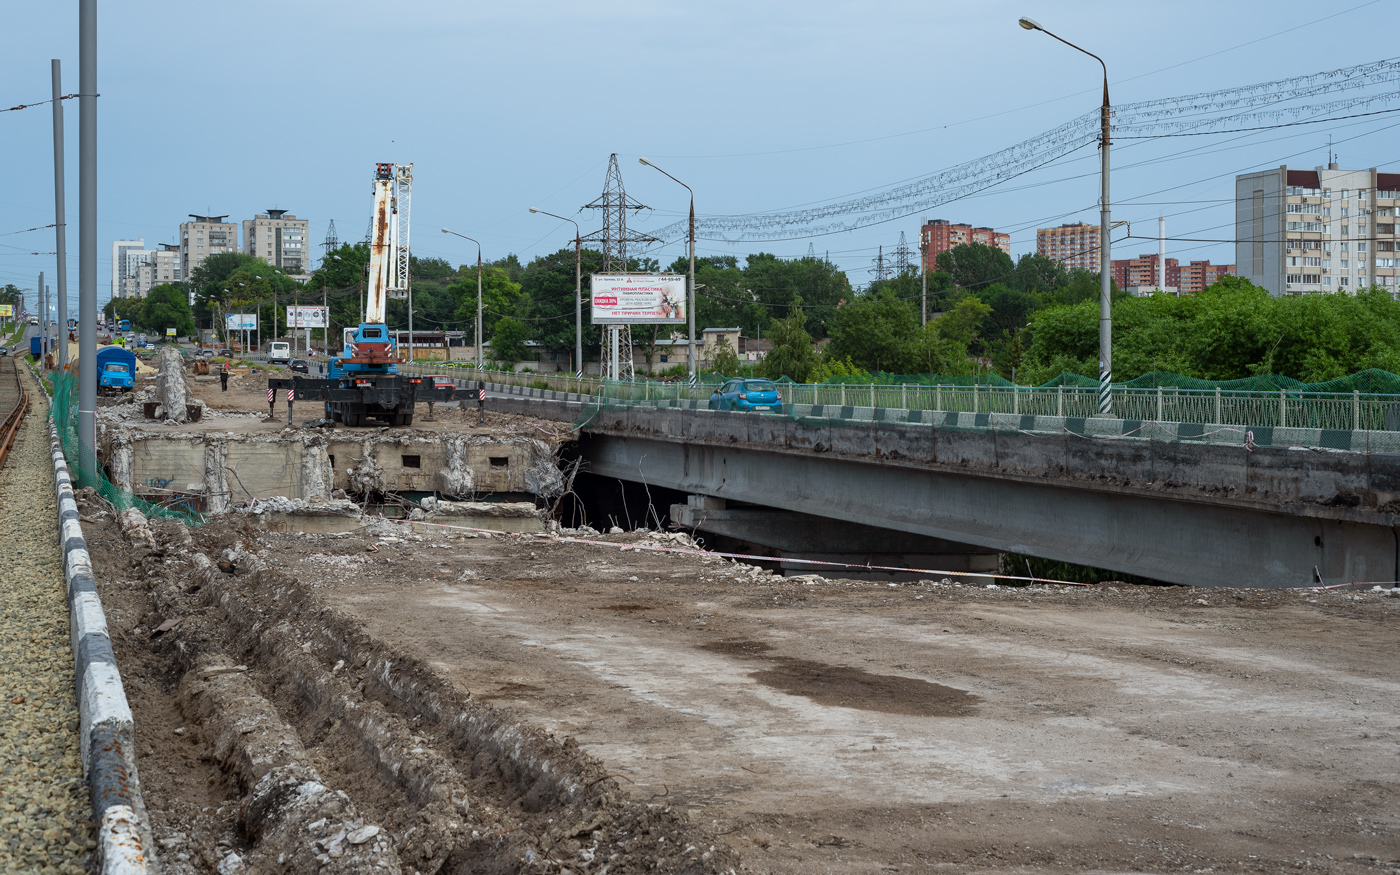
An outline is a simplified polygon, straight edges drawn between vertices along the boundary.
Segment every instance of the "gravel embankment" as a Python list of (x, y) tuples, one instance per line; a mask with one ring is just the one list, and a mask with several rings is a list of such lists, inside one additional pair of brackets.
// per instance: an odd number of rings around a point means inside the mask
[[(83, 780), (79, 743), (79, 715), (75, 695), (68, 611), (57, 528), (52, 461), (46, 423), (48, 405), (43, 391), (25, 374), (32, 405), (0, 477), (0, 645), (0, 706), (6, 709), (0, 747), (0, 873), (83, 873), (90, 862), (95, 847), (88, 790)], [(0, 372), (0, 403), (6, 414), (14, 404), (11, 377), (7, 369)]]

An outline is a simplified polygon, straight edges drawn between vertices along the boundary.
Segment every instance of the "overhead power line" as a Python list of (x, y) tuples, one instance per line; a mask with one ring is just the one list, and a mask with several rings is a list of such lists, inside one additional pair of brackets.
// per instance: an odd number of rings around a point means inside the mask
[[(857, 230), (943, 205), (1015, 178), (1095, 141), (1101, 117), (1097, 108), (1044, 133), (997, 152), (916, 179), (855, 197), (800, 209), (741, 215), (704, 216), (697, 220), (697, 235), (719, 242), (774, 241), (807, 238)], [(1307, 115), (1315, 117), (1400, 101), (1400, 89), (1384, 87), (1400, 81), (1400, 57), (1355, 66), (1233, 88), (1127, 104), (1112, 108), (1115, 136), (1151, 138), (1184, 133), (1222, 133), (1260, 123)], [(681, 236), (686, 222), (675, 222), (654, 232), (662, 240)]]

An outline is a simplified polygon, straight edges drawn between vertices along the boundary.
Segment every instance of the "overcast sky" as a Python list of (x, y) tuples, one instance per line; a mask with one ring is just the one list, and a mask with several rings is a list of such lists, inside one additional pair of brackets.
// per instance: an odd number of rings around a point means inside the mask
[[(276, 207), (310, 220), (312, 243), (320, 244), (332, 218), (343, 242), (364, 237), (375, 161), (414, 163), (412, 237), (414, 254), (474, 262), (475, 248), (438, 232), (443, 225), (482, 240), (487, 260), (515, 252), (524, 261), (570, 244), (572, 226), (527, 213), (530, 206), (569, 216), (601, 193), (609, 152), (619, 153), (627, 192), (651, 208), (628, 221), (642, 231), (685, 216), (686, 190), (636, 160), (644, 155), (695, 189), (700, 214), (731, 214), (788, 207), (885, 186), (976, 158), (1047, 130), (1099, 105), (1100, 70), (1093, 60), (1015, 23), (1022, 14), (1105, 58), (1116, 104), (1260, 82), (1380, 59), (1398, 53), (1388, 41), (1368, 38), (1397, 11), (1394, 0), (1139, 3), (1029, 0), (965, 3), (724, 0), (690, 4), (619, 1), (486, 3), (437, 0), (201, 3), (136, 1), (99, 4), (99, 301), (108, 296), (112, 239), (173, 242), (187, 213), (227, 214), (233, 222)], [(1231, 237), (1233, 174), (1270, 167), (1322, 165), (1331, 133), (1343, 167), (1400, 166), (1400, 138), (1385, 117), (1232, 137), (1202, 138), (1115, 151), (1114, 218), (1132, 220), (1134, 233), (1156, 235), (1156, 216), (1166, 215), (1172, 237)], [(53, 232), (10, 233), (53, 221), (51, 111), (45, 106), (0, 114), (8, 183), (0, 197), (0, 279), (28, 288), (53, 264)], [(1019, 179), (1016, 186), (937, 208), (927, 216), (1011, 231), (1013, 255), (1033, 250), (1035, 227), (1097, 218), (1097, 155), (1084, 149), (1078, 158)], [(48, 99), (51, 57), (63, 60), (65, 93), (77, 91), (77, 2), (6, 4), (6, 49), (0, 56), (0, 108)], [(892, 250), (902, 231), (917, 252), (919, 215), (901, 221), (809, 241), (863, 284), (879, 244)], [(77, 289), (77, 100), (66, 106), (70, 291)], [(806, 240), (729, 246), (701, 241), (700, 253), (768, 251), (796, 257), (808, 251)], [(1170, 243), (1171, 256), (1234, 262), (1232, 244)], [(1116, 258), (1155, 250), (1155, 242), (1132, 240), (1115, 247)], [(665, 265), (684, 251), (678, 241), (655, 253)], [(577, 216), (586, 233), (602, 225), (590, 210)]]

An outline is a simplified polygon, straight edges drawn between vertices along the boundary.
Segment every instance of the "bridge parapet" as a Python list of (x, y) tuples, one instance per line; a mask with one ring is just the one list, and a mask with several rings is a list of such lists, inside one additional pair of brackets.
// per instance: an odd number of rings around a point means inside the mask
[(590, 433), (642, 437), (721, 447), (741, 445), (754, 450), (812, 455), (893, 466), (970, 471), (1003, 478), (1057, 481), (1090, 489), (1137, 492), (1186, 500), (1282, 508), (1305, 515), (1395, 525), (1400, 511), (1400, 432), (1306, 429), (1247, 429), (1114, 419), (946, 413), (897, 409), (793, 405), (789, 416), (711, 411), (691, 401), (672, 406), (614, 405), (592, 410), (583, 427)]

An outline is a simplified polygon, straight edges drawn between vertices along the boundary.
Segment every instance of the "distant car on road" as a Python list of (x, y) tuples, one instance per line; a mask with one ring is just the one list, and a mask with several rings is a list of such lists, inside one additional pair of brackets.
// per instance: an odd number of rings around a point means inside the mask
[(217, 355), (221, 357), (230, 358), (234, 357), (234, 352), (230, 349), (226, 348), (218, 351)]
[(759, 411), (782, 412), (782, 400), (776, 384), (772, 380), (739, 378), (730, 380), (714, 392), (709, 401), (709, 408), (713, 410)]
[(0, 357), (8, 356), (9, 352), (6, 347), (0, 346)]
[(302, 373), (309, 373), (309, 365), (306, 359), (291, 359), (287, 367), (290, 371)]
[(215, 354), (212, 349), (205, 348), (200, 350), (196, 353), (198, 357), (207, 358), (212, 358)]

